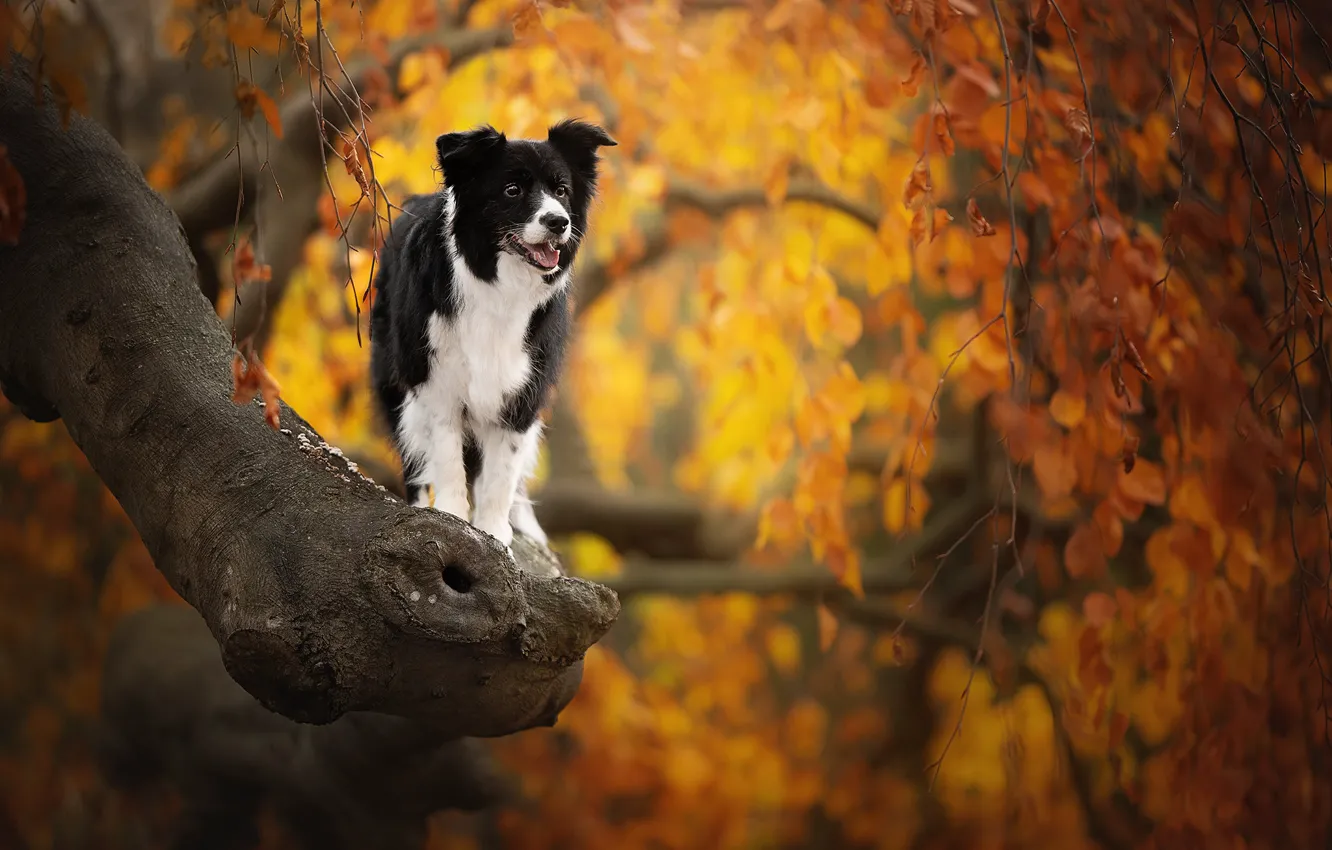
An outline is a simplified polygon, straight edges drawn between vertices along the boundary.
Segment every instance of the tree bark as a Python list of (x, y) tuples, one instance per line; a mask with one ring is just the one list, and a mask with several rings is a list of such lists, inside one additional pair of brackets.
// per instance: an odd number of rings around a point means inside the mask
[(64, 130), (48, 91), (44, 107), (36, 104), (30, 66), (15, 57), (11, 69), (0, 74), (0, 139), (27, 188), (27, 219), (17, 247), (0, 246), (0, 386), (22, 412), (44, 422), (59, 417), (133, 522), (162, 573), (209, 625), (230, 675), (268, 708), (299, 721), (327, 724), (350, 710), (377, 711), (420, 719), (459, 736), (497, 736), (553, 721), (581, 681), (581, 657), (618, 616), (619, 602), (611, 590), (579, 579), (536, 575), (551, 568), (554, 556), (526, 540), (515, 543), (520, 570), (497, 541), (449, 515), (407, 506), (362, 476), (289, 407), (281, 404), (282, 431), (266, 426), (261, 403), (232, 404), (229, 335), (198, 288), (195, 268), (178, 220), (105, 131), (78, 115)]

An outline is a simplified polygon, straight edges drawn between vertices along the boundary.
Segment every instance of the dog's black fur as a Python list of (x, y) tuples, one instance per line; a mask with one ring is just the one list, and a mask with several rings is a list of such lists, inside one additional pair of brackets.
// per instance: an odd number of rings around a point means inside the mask
[[(588, 210), (597, 189), (597, 147), (615, 144), (600, 127), (571, 119), (552, 126), (545, 141), (510, 140), (491, 127), (441, 135), (437, 140), (438, 162), (454, 202), (450, 217), (445, 192), (407, 197), (381, 249), (371, 316), (371, 374), (376, 396), (402, 460), (409, 502), (418, 503), (425, 483), (425, 458), (413, 452), (401, 433), (403, 403), (439, 369), (465, 368), (468, 358), (508, 356), (502, 352), (466, 351), (455, 363), (431, 346), (429, 330), (433, 317), (440, 316), (448, 329), (467, 319), (468, 286), (497, 286), (504, 253), (521, 258), (552, 291), (532, 293), (533, 303), (514, 303), (514, 310), (530, 310), (523, 345), (531, 364), (523, 383), (505, 393), (497, 425), (520, 435), (534, 426), (560, 372), (569, 331), (568, 276), (587, 226)], [(524, 245), (519, 236), (555, 198), (567, 214), (568, 241), (559, 246), (558, 264), (548, 270), (551, 242)], [(474, 484), (485, 462), (464, 401), (464, 459), (468, 488)], [(563, 222), (557, 213), (551, 212), (542, 221)], [(452, 234), (458, 257), (449, 249), (448, 234)]]

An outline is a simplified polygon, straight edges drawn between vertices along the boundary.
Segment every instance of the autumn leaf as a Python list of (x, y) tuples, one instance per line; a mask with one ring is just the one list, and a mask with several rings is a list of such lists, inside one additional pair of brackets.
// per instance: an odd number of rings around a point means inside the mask
[(1163, 471), (1158, 464), (1140, 459), (1130, 465), (1131, 471), (1121, 472), (1118, 478), (1118, 487), (1126, 496), (1145, 504), (1164, 505), (1166, 497), (1166, 485)]
[(838, 630), (838, 620), (825, 604), (818, 604), (817, 610), (820, 651), (827, 652), (835, 641)]
[(923, 55), (916, 53), (914, 57), (907, 76), (901, 80), (900, 84), (903, 94), (908, 97), (914, 97), (918, 94), (920, 85), (927, 69), (927, 64)]
[(902, 202), (907, 209), (918, 210), (932, 200), (932, 193), (933, 189), (928, 160), (922, 156), (916, 163), (907, 177), (903, 191)]
[(26, 212), (26, 191), (24, 181), (9, 158), (7, 147), (0, 143), (0, 244), (17, 245), (24, 224)]
[(934, 134), (944, 156), (953, 156), (956, 151), (955, 144), (946, 114), (942, 112), (936, 112), (933, 118)]
[(272, 0), (272, 4), (268, 13), (265, 19), (265, 23), (271, 23), (284, 8), (287, 0)]
[(253, 118), (256, 109), (261, 112), (272, 131), (277, 138), (282, 138), (283, 130), (279, 111), (276, 103), (267, 93), (248, 80), (243, 80), (237, 84), (235, 91), (235, 98), (242, 115), (248, 120)]
[(233, 261), (233, 279), (238, 287), (246, 283), (254, 281), (271, 281), (272, 273), (271, 267), (267, 264), (258, 264), (252, 241), (246, 239), (240, 243), (236, 250)]
[(235, 405), (247, 405), (257, 394), (261, 396), (264, 406), (264, 418), (271, 428), (278, 430), (280, 425), (279, 410), (280, 386), (264, 366), (255, 352), (251, 351), (248, 358), (243, 358), (238, 350), (234, 355), (232, 364), (233, 378), (233, 389), (232, 400)]
[(1114, 620), (1117, 609), (1117, 604), (1114, 598), (1102, 592), (1093, 592), (1086, 595), (1083, 600), (1083, 615), (1088, 624), (1100, 629)]
[(1093, 523), (1085, 522), (1078, 525), (1066, 543), (1064, 551), (1065, 568), (1069, 575), (1076, 579), (1096, 580), (1102, 577), (1106, 568), (1106, 561), (1098, 530)]
[(862, 317), (859, 307), (853, 302), (846, 298), (838, 296), (831, 304), (829, 308), (829, 329), (836, 340), (844, 347), (850, 348), (860, 339), (863, 327)]
[(876, 109), (884, 109), (890, 107), (894, 100), (894, 91), (891, 81), (886, 73), (873, 73), (863, 82), (863, 93), (866, 105)]
[(1082, 153), (1086, 153), (1090, 148), (1093, 140), (1090, 120), (1086, 112), (1082, 108), (1072, 107), (1065, 112), (1064, 119), (1064, 125), (1078, 150)]
[(983, 237), (995, 235), (996, 230), (981, 213), (974, 197), (968, 199), (966, 206), (967, 219), (974, 237)]
[(370, 192), (370, 183), (367, 175), (362, 156), (362, 146), (356, 139), (344, 139), (342, 147), (341, 156), (346, 173), (354, 178), (362, 194), (367, 196)]
[(1067, 429), (1076, 428), (1082, 421), (1086, 413), (1086, 399), (1084, 395), (1076, 394), (1060, 389), (1052, 395), (1049, 404), (1049, 409), (1052, 417), (1058, 424)]
[(654, 45), (650, 39), (644, 35), (635, 23), (631, 19), (631, 10), (622, 10), (611, 12), (616, 33), (623, 44), (635, 53), (644, 54), (651, 53), (654, 49)]
[(1043, 494), (1049, 499), (1058, 499), (1071, 495), (1078, 480), (1077, 469), (1063, 442), (1048, 443), (1036, 448), (1033, 459), (1033, 471)]
[(545, 27), (539, 7), (535, 0), (526, 1), (514, 16), (512, 25), (515, 36), (521, 39), (535, 36), (544, 31)]

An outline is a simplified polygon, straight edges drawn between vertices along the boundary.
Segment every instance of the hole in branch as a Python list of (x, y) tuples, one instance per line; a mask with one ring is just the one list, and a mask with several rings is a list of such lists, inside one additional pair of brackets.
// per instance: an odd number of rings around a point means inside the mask
[(443, 580), (447, 587), (459, 593), (467, 593), (470, 589), (472, 585), (472, 581), (463, 571), (460, 567), (450, 564), (443, 569)]

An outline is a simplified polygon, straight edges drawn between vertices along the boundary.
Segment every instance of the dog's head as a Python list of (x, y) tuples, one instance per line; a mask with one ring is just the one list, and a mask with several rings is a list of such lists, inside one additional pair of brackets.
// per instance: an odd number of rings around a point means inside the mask
[(570, 268), (586, 231), (588, 208), (597, 188), (598, 147), (617, 145), (601, 127), (581, 121), (565, 120), (549, 128), (547, 140), (511, 140), (491, 126), (440, 135), (436, 141), (438, 161), (454, 200), (453, 233), (458, 249), (472, 269), (481, 279), (494, 280), (502, 255), (510, 254), (535, 270), (550, 284)]

